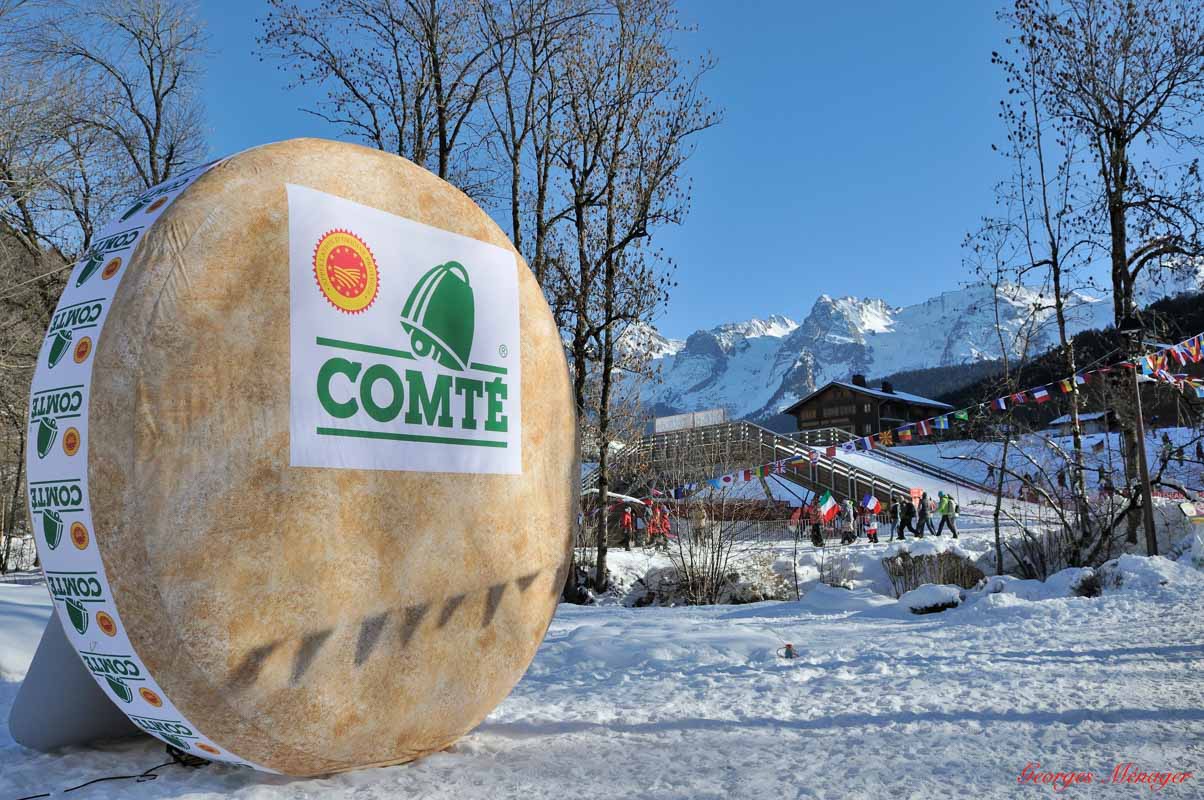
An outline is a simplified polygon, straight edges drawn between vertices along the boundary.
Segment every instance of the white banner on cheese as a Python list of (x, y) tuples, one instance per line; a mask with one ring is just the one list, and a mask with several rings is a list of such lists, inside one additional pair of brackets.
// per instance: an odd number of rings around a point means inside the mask
[(517, 261), (507, 249), (432, 227), (303, 186), (289, 185), (291, 375), (290, 380), (290, 453), (292, 466), (438, 472), (521, 474), (521, 382)]

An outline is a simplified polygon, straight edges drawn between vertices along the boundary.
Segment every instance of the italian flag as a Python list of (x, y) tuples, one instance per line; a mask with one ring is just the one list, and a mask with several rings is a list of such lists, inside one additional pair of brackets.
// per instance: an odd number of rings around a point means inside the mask
[(838, 507), (837, 503), (829, 491), (825, 491), (818, 501), (819, 506), (822, 517), (825, 523), (831, 521), (837, 513)]

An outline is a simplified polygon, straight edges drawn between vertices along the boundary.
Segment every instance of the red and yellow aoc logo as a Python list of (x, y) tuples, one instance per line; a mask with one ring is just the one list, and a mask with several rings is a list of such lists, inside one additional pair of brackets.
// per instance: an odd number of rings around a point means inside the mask
[(373, 254), (364, 241), (349, 231), (337, 229), (324, 234), (315, 247), (313, 265), (316, 281), (325, 298), (336, 308), (346, 313), (360, 313), (371, 305), (378, 293), (379, 285), (378, 269)]

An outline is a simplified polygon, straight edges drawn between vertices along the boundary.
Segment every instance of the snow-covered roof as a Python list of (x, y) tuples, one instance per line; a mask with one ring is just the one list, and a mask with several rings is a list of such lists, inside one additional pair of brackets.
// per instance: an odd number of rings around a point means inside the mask
[[(1079, 418), (1080, 422), (1098, 419), (1103, 417), (1107, 412), (1094, 412), (1090, 413), (1083, 413), (1079, 414)], [(1057, 417), (1048, 424), (1052, 426), (1066, 424), (1071, 423), (1071, 416), (1068, 414)]]
[(795, 403), (782, 411), (782, 413), (789, 413), (810, 400), (832, 386), (840, 386), (864, 394), (884, 399), (897, 399), (909, 403), (928, 406), (937, 409), (953, 409), (951, 405), (928, 398), (901, 391), (886, 392), (882, 390), (841, 381), (832, 381), (818, 388)]

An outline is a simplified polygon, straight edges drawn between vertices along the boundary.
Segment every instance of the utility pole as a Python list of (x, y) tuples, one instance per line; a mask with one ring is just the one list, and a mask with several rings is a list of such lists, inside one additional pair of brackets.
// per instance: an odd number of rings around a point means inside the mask
[(1151, 556), (1158, 554), (1152, 504), (1152, 494), (1145, 445), (1145, 431), (1140, 388), (1140, 368), (1137, 362), (1141, 339), (1141, 323), (1130, 316), (1121, 327), (1118, 332), (1129, 335), (1130, 345), (1129, 351), (1133, 360), (1134, 387), (1136, 415), (1135, 425), (1136, 429), (1137, 458), (1143, 493), (1142, 506), (1147, 548), (1147, 554)]

